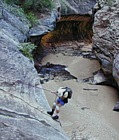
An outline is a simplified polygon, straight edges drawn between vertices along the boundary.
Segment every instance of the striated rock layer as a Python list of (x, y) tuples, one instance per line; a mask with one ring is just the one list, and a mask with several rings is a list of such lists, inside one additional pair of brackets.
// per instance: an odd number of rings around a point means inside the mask
[(33, 65), (29, 60), (29, 59), (22, 55), (18, 49), (20, 46), (20, 42), (24, 41), (26, 37), (27, 32), (29, 28), (28, 24), (21, 21), (19, 16), (18, 18), (10, 12), (7, 8), (4, 8), (4, 4), (0, 3), (0, 140), (6, 140), (10, 139), (19, 140), (55, 140), (55, 139), (59, 140), (63, 140), (68, 139), (67, 137), (61, 129), (60, 125), (51, 119), (51, 117), (47, 115), (46, 110), (48, 110), (49, 106), (44, 94), (44, 92), (39, 82), (39, 79), (36, 71)]
[[(65, 35), (61, 38), (64, 38), (64, 36), (69, 35), (64, 39), (66, 40), (70, 40), (72, 39), (70, 34), (72, 33), (70, 32), (75, 32), (72, 34), (80, 34), (80, 28), (83, 28), (84, 31), (84, 26), (88, 28), (89, 32), (87, 36), (89, 37), (90, 31), (90, 26), (92, 26), (89, 22), (93, 21), (92, 20), (92, 10), (95, 4), (96, 4), (96, 0), (82, 0), (84, 1), (78, 0), (54, 0), (55, 5), (54, 9), (51, 13), (50, 15), (45, 16), (45, 18), (40, 19), (39, 24), (34, 27), (30, 29), (29, 35), (32, 39), (31, 40), (37, 44), (38, 44), (36, 40), (40, 40), (43, 35), (48, 34), (48, 36), (45, 36), (45, 38), (43, 42), (45, 41), (52, 40), (52, 38), (56, 38), (54, 36), (59, 39), (59, 36), (62, 36), (62, 34)], [(56, 24), (58, 20), (59, 22), (58, 25), (61, 29), (59, 31), (52, 34), (48, 33), (51, 32), (56, 28)], [(87, 34), (85, 30), (84, 32), (83, 30), (84, 34)], [(62, 23), (62, 25), (60, 25), (59, 24), (61, 24), (61, 21)], [(75, 22), (76, 23), (71, 23), (71, 22)], [(65, 30), (65, 32), (64, 34), (64, 31), (62, 30)], [(66, 31), (66, 30), (70, 30), (68, 31)], [(82, 22), (81, 24), (79, 23)], [(64, 26), (66, 27), (61, 27)], [(58, 9), (59, 7), (59, 11)], [(84, 18), (83, 16), (84, 14)], [(77, 31), (78, 29), (78, 33)], [(61, 17), (61, 20), (60, 18)], [(74, 28), (76, 29), (73, 29)], [(75, 31), (72, 31), (73, 30)], [(82, 35), (82, 32), (81, 33)], [(60, 19), (60, 21), (59, 20)]]
[(94, 32), (93, 39), (93, 49), (97, 57), (100, 61), (102, 66), (102, 68), (106, 75), (107, 74), (112, 74), (113, 76), (116, 80), (119, 86), (119, 4), (118, 4), (114, 6), (116, 7), (111, 7), (105, 6), (100, 10), (96, 13), (94, 22), (93, 31)]
[(92, 17), (89, 15), (71, 15), (69, 16), (62, 16), (60, 20), (58, 21), (56, 25), (56, 29), (54, 31), (50, 32), (42, 37), (41, 41), (41, 45), (47, 47), (53, 47), (56, 43), (72, 40), (88, 40), (90, 43), (92, 40), (92, 34), (93, 36), (92, 27)]

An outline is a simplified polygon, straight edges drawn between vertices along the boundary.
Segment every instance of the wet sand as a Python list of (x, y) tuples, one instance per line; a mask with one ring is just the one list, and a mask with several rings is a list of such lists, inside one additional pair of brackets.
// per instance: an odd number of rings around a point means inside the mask
[[(55, 91), (61, 86), (68, 86), (72, 88), (73, 92), (73, 96), (71, 100), (68, 101), (70, 102), (63, 107), (62, 106), (60, 113), (60, 120), (63, 128), (70, 138), (70, 139), (75, 140), (119, 140), (119, 125), (118, 121), (119, 117), (119, 113), (112, 110), (114, 105), (118, 100), (118, 94), (116, 90), (114, 88), (106, 86), (96, 85), (90, 85), (86, 83), (81, 82), (83, 78), (87, 78), (91, 76), (92, 76), (93, 72), (94, 72), (100, 69), (100, 67), (99, 63), (95, 60), (91, 60), (80, 57), (74, 56), (65, 56), (61, 54), (51, 54), (47, 56), (42, 60), (42, 64), (47, 64), (45, 63), (50, 62), (54, 64), (61, 64), (66, 65), (71, 74), (75, 76), (79, 79), (79, 83), (75, 80), (60, 81), (56, 79), (43, 84), (43, 87), (49, 89), (53, 91)], [(55, 99), (55, 96), (48, 92), (45, 92), (47, 98), (50, 105), (51, 106)], [(86, 89), (96, 89), (94, 90), (84, 90)]]

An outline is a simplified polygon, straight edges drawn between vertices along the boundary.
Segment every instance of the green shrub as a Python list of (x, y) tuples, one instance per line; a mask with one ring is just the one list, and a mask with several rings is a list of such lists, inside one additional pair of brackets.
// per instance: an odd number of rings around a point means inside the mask
[(50, 0), (21, 0), (23, 1), (19, 0), (3, 0), (7, 3), (10, 4), (14, 4), (19, 5), (23, 8), (25, 12), (28, 12), (30, 10), (37, 11), (41, 11), (46, 8), (51, 9), (52, 9), (54, 5), (52, 1)]
[(51, 10), (52, 9), (54, 4), (53, 3), (51, 0), (25, 0), (23, 7), (24, 10), (26, 11), (30, 10), (37, 11), (42, 11), (46, 8), (50, 9)]
[(42, 7), (40, 8), (45, 8), (43, 7), (47, 8), (52, 9), (54, 5), (54, 3), (50, 0), (41, 0), (41, 5)]
[(18, 5), (19, 4), (19, 0), (4, 0), (4, 2), (6, 2), (8, 4), (17, 4)]
[(33, 1), (35, 0), (25, 0), (23, 4), (22, 3), (22, 8), (23, 8), (25, 12), (29, 12), (28, 11), (33, 9)]
[(38, 20), (34, 13), (40, 11), (45, 11), (45, 8), (52, 9), (53, 7), (53, 2), (50, 0), (3, 0), (4, 2), (10, 5), (13, 5), (10, 7), (15, 7), (15, 5), (17, 5), (16, 7), (18, 8), (12, 8), (12, 12), (16, 15), (16, 14), (21, 17), (22, 15), (22, 18), (24, 14), (25, 16), (28, 20), (29, 20), (30, 24), (31, 27), (35, 25), (36, 23), (37, 25)]
[(24, 56), (28, 57), (30, 60), (33, 60), (33, 54), (32, 54), (34, 49), (37, 47), (33, 44), (29, 42), (27, 43), (21, 43), (21, 47), (20, 50)]
[(31, 12), (27, 13), (26, 14), (26, 18), (30, 21), (31, 27), (37, 24), (38, 22), (37, 16), (33, 15), (35, 14)]

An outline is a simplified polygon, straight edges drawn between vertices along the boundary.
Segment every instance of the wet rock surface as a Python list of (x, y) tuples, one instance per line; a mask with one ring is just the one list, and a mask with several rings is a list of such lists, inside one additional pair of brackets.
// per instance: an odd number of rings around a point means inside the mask
[(94, 53), (92, 51), (92, 44), (90, 43), (86, 43), (82, 41), (66, 41), (68, 42), (63, 42), (54, 44), (49, 48), (45, 47), (47, 48), (43, 48), (44, 50), (44, 54), (53, 53), (51, 54), (56, 54), (61, 53), (66, 56), (73, 56), (71, 57), (76, 56), (81, 56), (85, 58), (94, 59), (96, 59), (96, 57)]
[(77, 41), (77, 42), (79, 41), (86, 40), (91, 43), (92, 41), (92, 37), (93, 33), (92, 28), (92, 16), (88, 15), (65, 15), (67, 16), (62, 16), (58, 22), (57, 21), (56, 28), (55, 27), (54, 31), (50, 32), (42, 37), (41, 41), (41, 45), (45, 48), (50, 48), (54, 46), (56, 45), (54, 44), (61, 43), (69, 41)]

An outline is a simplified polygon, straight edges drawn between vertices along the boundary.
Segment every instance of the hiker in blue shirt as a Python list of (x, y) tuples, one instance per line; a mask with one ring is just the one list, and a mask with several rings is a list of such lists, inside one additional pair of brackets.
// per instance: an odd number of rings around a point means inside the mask
[(47, 113), (51, 115), (54, 120), (56, 120), (60, 117), (59, 116), (60, 107), (66, 105), (64, 104), (68, 103), (68, 99), (71, 99), (72, 94), (72, 90), (70, 88), (66, 87), (60, 87), (56, 93), (57, 97), (58, 96), (56, 100), (53, 104), (52, 111), (48, 111)]

